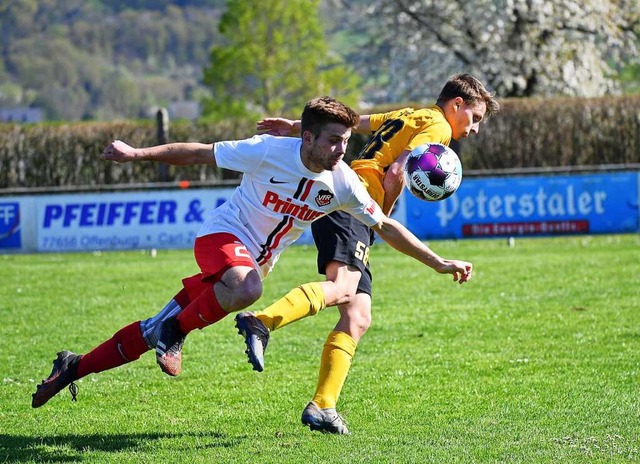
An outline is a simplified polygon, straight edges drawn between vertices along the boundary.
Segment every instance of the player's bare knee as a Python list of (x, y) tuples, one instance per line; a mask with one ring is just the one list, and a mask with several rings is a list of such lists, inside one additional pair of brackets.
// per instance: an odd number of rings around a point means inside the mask
[(352, 305), (350, 306), (341, 306), (340, 309), (341, 316), (336, 328), (349, 334), (357, 342), (366, 332), (371, 325), (371, 312), (369, 308), (360, 307)]
[(261, 281), (250, 278), (248, 278), (233, 292), (232, 297), (229, 303), (229, 311), (238, 311), (248, 307), (257, 301), (262, 296), (262, 285)]
[(246, 308), (250, 306), (258, 300), (261, 296), (261, 292), (253, 291), (249, 291), (238, 296), (232, 301), (232, 305), (231, 311), (238, 311)]
[(370, 311), (366, 312), (359, 312), (357, 316), (354, 321), (356, 327), (361, 337), (366, 332), (371, 325), (372, 320)]
[(232, 312), (241, 310), (249, 306), (258, 300), (262, 294), (262, 282), (260, 277), (255, 269), (249, 269), (245, 267), (236, 267), (226, 271), (221, 280), (214, 285), (214, 291), (221, 307), (227, 312)]

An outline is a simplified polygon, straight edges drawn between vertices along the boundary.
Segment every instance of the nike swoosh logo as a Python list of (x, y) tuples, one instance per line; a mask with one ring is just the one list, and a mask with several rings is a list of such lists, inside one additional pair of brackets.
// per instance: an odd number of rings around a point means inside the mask
[(275, 184), (280, 184), (289, 183), (286, 181), (279, 181), (274, 179), (274, 177), (271, 177), (270, 179), (270, 183)]

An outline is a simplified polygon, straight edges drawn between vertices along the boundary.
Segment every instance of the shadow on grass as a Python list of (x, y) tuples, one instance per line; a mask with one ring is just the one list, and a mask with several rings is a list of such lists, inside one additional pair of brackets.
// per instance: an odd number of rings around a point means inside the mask
[[(206, 443), (199, 440), (195, 448), (225, 448), (237, 445), (244, 437), (229, 437), (219, 433), (161, 433), (115, 434), (70, 435), (52, 436), (24, 436), (4, 434), (0, 433), (0, 462), (14, 463), (28, 461), (43, 462), (78, 462), (91, 457), (86, 454), (95, 452), (112, 453), (126, 452), (128, 450), (134, 450), (138, 453), (147, 450), (154, 453), (155, 446), (154, 441), (169, 439), (181, 439), (186, 438), (205, 439)], [(118, 459), (114, 455), (114, 462)]]

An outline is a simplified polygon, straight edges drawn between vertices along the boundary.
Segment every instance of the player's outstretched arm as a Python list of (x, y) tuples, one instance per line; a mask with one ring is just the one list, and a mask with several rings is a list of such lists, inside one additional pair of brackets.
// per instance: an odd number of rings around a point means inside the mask
[[(264, 134), (264, 133), (275, 136), (295, 136), (300, 134), (301, 128), (301, 120), (294, 120), (278, 117), (276, 118), (265, 118), (257, 122), (256, 129), (258, 133)], [(359, 124), (357, 128), (357, 132), (362, 133), (366, 133), (370, 131), (369, 115), (360, 116)]]
[(135, 148), (119, 140), (115, 140), (105, 148), (102, 154), (102, 159), (123, 163), (134, 161), (150, 161), (161, 162), (174, 165), (186, 165), (207, 164), (215, 167), (216, 165), (213, 149), (213, 144), (206, 144), (194, 142), (182, 143), (173, 143), (143, 148)]
[(292, 136), (300, 133), (300, 120), (292, 120), (284, 118), (265, 118), (257, 123), (256, 129), (258, 133), (264, 133), (276, 136)]
[(359, 123), (357, 129), (356, 127), (356, 132), (358, 133), (371, 135), (370, 120), (370, 115), (360, 115)]
[(439, 273), (453, 275), (453, 280), (462, 284), (470, 279), (472, 275), (473, 267), (471, 263), (466, 261), (445, 259), (439, 256), (423, 243), (401, 224), (390, 218), (386, 217), (373, 228), (379, 236), (395, 249), (415, 259), (432, 268)]

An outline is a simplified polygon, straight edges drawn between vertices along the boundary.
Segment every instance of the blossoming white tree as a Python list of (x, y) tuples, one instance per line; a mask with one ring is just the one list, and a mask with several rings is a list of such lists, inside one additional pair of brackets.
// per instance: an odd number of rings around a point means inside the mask
[(391, 81), (387, 87), (393, 90), (392, 100), (422, 100), (432, 98), (444, 79), (453, 72), (464, 70), (478, 74), (502, 97), (567, 95), (590, 97), (617, 93), (618, 87), (615, 77), (626, 66), (639, 62), (640, 24), (640, 2), (636, 0), (373, 0), (367, 12), (376, 21), (383, 38), (377, 42), (386, 48), (387, 63)]

